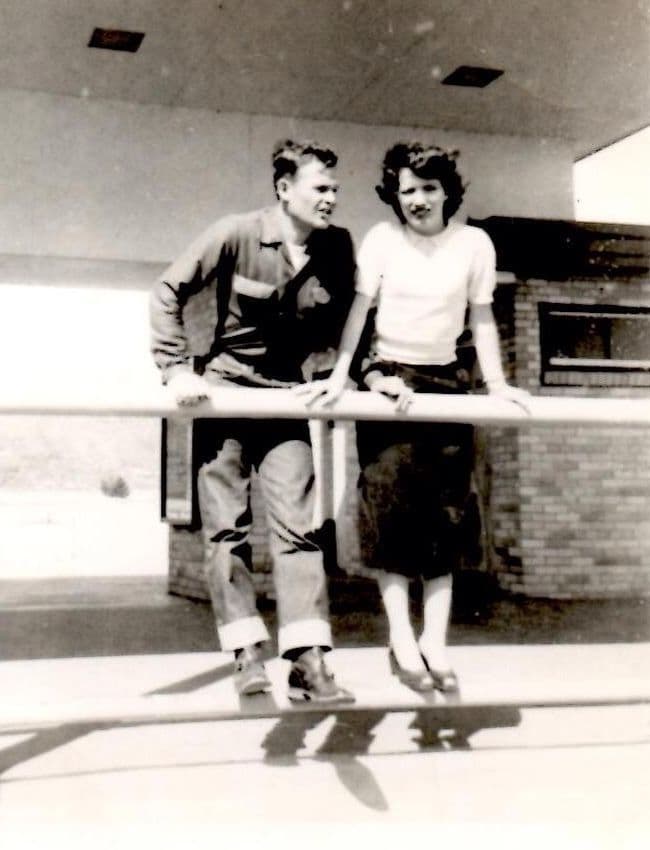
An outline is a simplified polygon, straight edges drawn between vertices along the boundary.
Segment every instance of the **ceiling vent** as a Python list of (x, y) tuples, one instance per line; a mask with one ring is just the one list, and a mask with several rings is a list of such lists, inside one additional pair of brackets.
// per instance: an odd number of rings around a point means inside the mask
[(481, 67), (468, 66), (462, 65), (457, 68), (450, 74), (442, 80), (443, 84), (449, 85), (484, 88), (503, 74), (503, 70)]
[(137, 52), (144, 37), (144, 33), (134, 32), (112, 29), (95, 28), (88, 44), (88, 47), (111, 50), (131, 52)]

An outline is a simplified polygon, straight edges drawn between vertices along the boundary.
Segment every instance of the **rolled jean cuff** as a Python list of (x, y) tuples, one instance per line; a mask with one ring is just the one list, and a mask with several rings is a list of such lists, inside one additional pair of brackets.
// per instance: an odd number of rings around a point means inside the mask
[(327, 620), (314, 618), (296, 621), (280, 626), (278, 632), (278, 647), (279, 655), (283, 656), (287, 651), (301, 647), (310, 647), (319, 646), (326, 650), (332, 649), (332, 638), (331, 627)]
[(270, 636), (263, 620), (258, 616), (251, 616), (236, 620), (230, 623), (217, 625), (217, 631), (222, 651), (234, 650), (268, 640)]

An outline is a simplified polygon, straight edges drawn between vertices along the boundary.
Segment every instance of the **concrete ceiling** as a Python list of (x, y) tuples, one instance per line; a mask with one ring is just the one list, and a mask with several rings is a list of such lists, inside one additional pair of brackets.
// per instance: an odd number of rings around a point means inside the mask
[[(650, 4), (645, 0), (293, 0), (4, 0), (0, 6), (0, 88), (17, 88), (61, 94), (213, 110), (273, 114), (373, 124), (419, 126), (468, 131), (562, 138), (573, 142), (576, 156), (593, 151), (650, 123)], [(137, 54), (93, 49), (86, 46), (94, 27), (135, 30), (146, 34)], [(442, 85), (439, 81), (461, 64), (501, 68), (505, 74), (483, 90)]]

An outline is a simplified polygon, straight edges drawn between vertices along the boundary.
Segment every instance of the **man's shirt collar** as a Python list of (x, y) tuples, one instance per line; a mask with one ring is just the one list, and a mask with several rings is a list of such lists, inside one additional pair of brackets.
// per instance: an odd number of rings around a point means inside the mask
[(281, 214), (278, 205), (264, 209), (262, 213), (260, 241), (260, 246), (277, 249), (281, 247), (284, 241), (281, 223)]
[[(281, 211), (279, 205), (266, 208), (262, 211), (261, 223), (260, 246), (266, 248), (279, 249), (284, 248), (286, 253), (286, 248), (282, 226)], [(307, 253), (309, 256), (314, 239), (319, 239), (316, 235), (318, 231), (314, 229), (305, 242)]]

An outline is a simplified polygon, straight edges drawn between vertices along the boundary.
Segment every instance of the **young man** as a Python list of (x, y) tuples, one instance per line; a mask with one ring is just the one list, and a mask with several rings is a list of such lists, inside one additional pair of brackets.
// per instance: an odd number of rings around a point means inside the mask
[[(352, 244), (348, 232), (329, 223), (337, 201), (336, 154), (315, 142), (283, 142), (275, 148), (272, 160), (277, 203), (274, 207), (219, 219), (156, 281), (151, 303), (153, 356), (178, 405), (194, 405), (208, 396), (209, 387), (224, 385), (287, 387), (303, 382), (302, 366), (309, 355), (337, 345), (353, 293), (354, 265)], [(200, 451), (198, 492), (205, 548), (206, 573), (222, 649), (235, 652), (235, 687), (243, 695), (266, 691), (270, 686), (261, 658), (260, 645), (270, 636), (257, 610), (251, 574), (250, 472), (257, 469), (267, 510), (277, 603), (279, 653), (292, 662), (289, 677), (289, 699), (328, 703), (354, 701), (350, 693), (336, 684), (322, 657), (332, 644), (323, 556), (313, 526), (313, 462), (307, 421), (299, 420), (197, 420)], [(184, 310), (192, 296), (209, 291), (209, 351), (195, 358)]]

